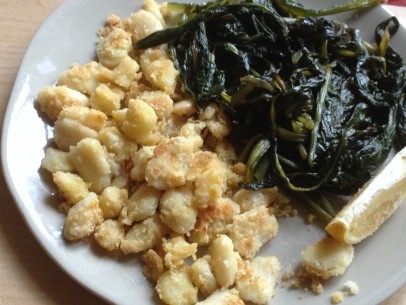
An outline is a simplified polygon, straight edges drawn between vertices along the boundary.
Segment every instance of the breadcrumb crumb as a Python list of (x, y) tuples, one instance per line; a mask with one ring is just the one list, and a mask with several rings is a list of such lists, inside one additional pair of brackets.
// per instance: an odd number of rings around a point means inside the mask
[(338, 291), (334, 292), (331, 296), (331, 300), (332, 304), (337, 304), (341, 303), (344, 299), (344, 295), (341, 291)]
[(348, 281), (344, 283), (343, 287), (343, 291), (347, 293), (349, 295), (357, 295), (359, 291), (359, 288), (356, 282), (352, 281)]
[(307, 221), (311, 224), (313, 224), (317, 218), (316, 215), (315, 215), (311, 213), (309, 213), (306, 218), (307, 218)]
[(294, 277), (294, 272), (291, 267), (289, 267), (282, 276), (281, 279), (281, 280), (287, 282), (285, 281), (289, 281), (292, 277), (293, 275)]

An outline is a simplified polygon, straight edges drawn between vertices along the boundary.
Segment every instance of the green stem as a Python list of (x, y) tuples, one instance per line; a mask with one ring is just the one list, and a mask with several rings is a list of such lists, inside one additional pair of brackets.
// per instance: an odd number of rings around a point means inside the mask
[(320, 16), (324, 16), (336, 14), (344, 12), (358, 9), (371, 7), (384, 2), (381, 0), (354, 0), (342, 5), (336, 5), (329, 8), (323, 9), (308, 9), (301, 6), (293, 1), (283, 0), (273, 0), (277, 7), (286, 13), (294, 17), (307, 17), (314, 16), (312, 17)]
[(309, 197), (302, 193), (298, 193), (297, 196), (301, 199), (308, 203), (316, 212), (321, 217), (328, 222), (330, 222), (333, 218), (333, 216), (331, 215), (319, 205), (315, 202), (309, 198)]
[(319, 194), (320, 198), (321, 206), (324, 208), (327, 213), (333, 217), (335, 217), (337, 213), (331, 205), (327, 198), (321, 193)]
[(320, 180), (318, 183), (310, 187), (300, 187), (292, 184), (289, 178), (286, 174), (280, 162), (278, 152), (278, 145), (276, 136), (278, 126), (276, 120), (276, 103), (278, 96), (275, 96), (272, 100), (270, 110), (271, 130), (274, 143), (271, 146), (272, 152), (273, 162), (278, 172), (280, 177), (286, 184), (289, 189), (293, 191), (302, 192), (307, 192), (314, 191), (320, 188), (327, 180), (333, 172), (341, 154), (342, 150), (347, 146), (347, 142), (344, 136), (341, 140), (340, 145), (335, 153), (330, 165), (328, 166), (324, 176)]
[(246, 164), (246, 171), (245, 180), (246, 182), (251, 183), (255, 182), (255, 171), (257, 166), (261, 160), (264, 155), (266, 154), (269, 149), (271, 145), (269, 139), (265, 138), (261, 138), (255, 145), (250, 154)]
[(304, 134), (296, 133), (282, 127), (278, 126), (277, 129), (277, 133), (280, 138), (285, 140), (288, 141), (300, 143), (306, 143), (308, 140), (309, 136), (306, 134)]
[(316, 101), (317, 105), (316, 112), (314, 120), (314, 125), (313, 129), (311, 133), (309, 149), (308, 158), (308, 164), (311, 169), (313, 169), (315, 164), (314, 163), (318, 132), (319, 131), (321, 119), (324, 108), (325, 102), (327, 95), (331, 77), (332, 73), (332, 69), (329, 65), (326, 68), (325, 80), (323, 85), (319, 93)]

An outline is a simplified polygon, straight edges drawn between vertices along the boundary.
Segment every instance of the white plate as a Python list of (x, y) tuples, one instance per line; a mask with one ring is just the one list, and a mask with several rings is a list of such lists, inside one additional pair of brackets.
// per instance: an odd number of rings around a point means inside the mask
[[(34, 101), (37, 93), (42, 87), (54, 83), (62, 71), (67, 70), (72, 63), (83, 64), (94, 58), (95, 51), (96, 33), (110, 14), (114, 13), (123, 18), (128, 17), (133, 10), (140, 8), (141, 2), (126, 0), (71, 0), (66, 2), (54, 12), (40, 28), (29, 46), (17, 77), (4, 120), (2, 146), (2, 158), (5, 177), (15, 201), (32, 232), (52, 258), (69, 274), (79, 282), (104, 299), (112, 303), (145, 305), (158, 303), (152, 286), (144, 277), (136, 256), (130, 257), (112, 257), (85, 242), (66, 243), (61, 236), (64, 216), (57, 211), (55, 199), (49, 195), (56, 192), (46, 174), (39, 171), (40, 162), (44, 155), (44, 148), (52, 138), (52, 131), (40, 117), (34, 106)], [(376, 304), (387, 298), (406, 282), (406, 238), (403, 231), (406, 226), (406, 206), (402, 205), (392, 218), (383, 225), (379, 232), (356, 247), (356, 253), (354, 261), (344, 276), (327, 281), (321, 296), (315, 296), (310, 292), (278, 288), (272, 303), (277, 305), (312, 304), (329, 304), (332, 292), (341, 288), (344, 282), (348, 280), (356, 281), (360, 288), (360, 293), (345, 300), (346, 305), (367, 305)], [(290, 266), (295, 267), (300, 261), (300, 251), (308, 244), (323, 236), (323, 230), (313, 225), (307, 224), (303, 216), (281, 220), (279, 235), (260, 252), (275, 255), (281, 260), (284, 270)], [(345, 14), (338, 17), (361, 29), (365, 39), (371, 41), (375, 24), (390, 16), (381, 6), (370, 10), (357, 14), (357, 18), (350, 18)], [(405, 55), (406, 31), (402, 28), (393, 40), (391, 44)], [(308, 1), (314, 6), (336, 3), (336, 1)]]

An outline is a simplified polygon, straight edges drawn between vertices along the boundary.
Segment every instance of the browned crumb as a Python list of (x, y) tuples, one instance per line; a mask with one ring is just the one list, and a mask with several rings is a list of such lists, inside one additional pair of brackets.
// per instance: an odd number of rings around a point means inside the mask
[(311, 290), (315, 294), (320, 295), (323, 291), (322, 278), (309, 273), (303, 268), (296, 272), (297, 273), (287, 271), (282, 277), (282, 281), (290, 281), (290, 288), (297, 289), (301, 288), (305, 291)]
[(310, 212), (307, 216), (307, 221), (311, 224), (313, 224), (317, 217), (315, 217), (317, 216), (311, 213)]
[(120, 18), (117, 15), (113, 14), (107, 18), (107, 25), (110, 26), (118, 26), (121, 22)]
[(59, 204), (58, 208), (59, 212), (61, 212), (65, 214), (67, 214), (69, 210), (72, 207), (66, 202), (61, 202), (63, 203)]
[(333, 304), (337, 304), (341, 303), (344, 299), (344, 296), (342, 292), (338, 291), (336, 292), (334, 292), (331, 297), (331, 301)]
[[(319, 295), (323, 292), (323, 279), (308, 272), (303, 268), (299, 269), (296, 273), (289, 268), (281, 277), (282, 285), (290, 281), (289, 287), (293, 289), (301, 289), (305, 292), (311, 290), (314, 294)], [(343, 301), (345, 296), (356, 295), (358, 292), (358, 287), (356, 283), (352, 281), (347, 281), (344, 285), (341, 291), (334, 292), (331, 296), (331, 300), (332, 304), (338, 304)]]
[(342, 289), (342, 291), (338, 291), (334, 292), (331, 296), (331, 300), (332, 304), (337, 304), (341, 303), (344, 299), (345, 296), (354, 295), (356, 295), (358, 292), (358, 287), (356, 283), (352, 281), (347, 281), (344, 285)]
[(157, 281), (161, 274), (165, 271), (164, 269), (164, 265), (162, 257), (159, 256), (157, 252), (156, 253), (153, 249), (149, 249), (143, 256), (142, 259), (144, 263), (144, 273), (146, 277), (155, 281)]
[(298, 212), (289, 202), (290, 201), (281, 200), (277, 200), (277, 201), (273, 203), (270, 207), (270, 208), (272, 212), (277, 218), (288, 217), (292, 217), (297, 216)]
[(322, 278), (318, 276), (313, 275), (306, 272), (305, 275), (305, 276), (309, 278), (310, 282), (310, 287), (313, 293), (318, 295), (322, 293), (323, 291)]
[(106, 26), (100, 29), (99, 30), (98, 32), (99, 36), (104, 37), (108, 35), (113, 29), (118, 27), (122, 27), (122, 23), (120, 18), (117, 15), (113, 14), (112, 15), (108, 17), (106, 22)]
[(282, 278), (281, 276), (282, 281), (287, 281), (291, 279), (294, 274), (294, 271), (289, 267), (286, 271), (282, 276)]
[(291, 288), (297, 289), (301, 287), (306, 280), (306, 272), (303, 270), (305, 269), (302, 269), (295, 273), (291, 280), (290, 287)]
[(291, 279), (294, 274), (294, 272), (291, 267), (287, 267), (289, 268), (285, 271), (286, 272), (282, 274), (281, 279), (282, 282), (281, 285), (282, 288), (286, 288), (287, 284), (287, 282)]
[(311, 284), (311, 288), (313, 292), (314, 293), (318, 295), (322, 293), (323, 291), (323, 284), (322, 286), (321, 282), (312, 282)]
[(246, 165), (243, 163), (239, 162), (231, 166), (231, 170), (236, 174), (242, 176), (244, 176), (246, 171)]

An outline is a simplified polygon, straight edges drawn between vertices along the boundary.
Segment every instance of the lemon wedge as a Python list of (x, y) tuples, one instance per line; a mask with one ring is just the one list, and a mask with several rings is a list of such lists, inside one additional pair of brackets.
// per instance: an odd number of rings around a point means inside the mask
[(406, 198), (406, 146), (395, 155), (393, 159), (375, 176), (358, 191), (328, 225), (325, 229), (332, 236), (339, 241), (351, 244), (355, 244), (360, 242), (367, 237), (373, 234), (392, 214)]

